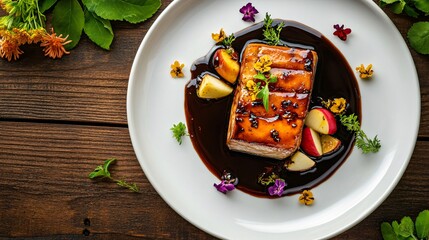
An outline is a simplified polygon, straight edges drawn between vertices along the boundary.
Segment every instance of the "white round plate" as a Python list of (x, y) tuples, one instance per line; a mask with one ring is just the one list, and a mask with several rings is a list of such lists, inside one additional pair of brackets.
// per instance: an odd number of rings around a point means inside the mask
[[(379, 153), (364, 155), (356, 148), (343, 165), (327, 180), (312, 190), (316, 200), (313, 206), (304, 206), (299, 204), (297, 195), (276, 199), (257, 198), (236, 190), (225, 195), (217, 191), (212, 184), (220, 181), (204, 166), (187, 136), (181, 146), (172, 136), (170, 129), (177, 122), (186, 122), (184, 110), (184, 87), (190, 76), (189, 68), (196, 59), (205, 55), (214, 44), (210, 34), (222, 28), (229, 34), (248, 27), (252, 24), (242, 21), (239, 9), (249, 1), (234, 0), (176, 0), (161, 14), (146, 35), (136, 55), (130, 76), (127, 100), (127, 115), (132, 143), (138, 159), (148, 179), (165, 201), (178, 213), (197, 227), (217, 237), (231, 239), (319, 239), (331, 237), (344, 231), (362, 220), (381, 204), (397, 184), (407, 166), (416, 142), (420, 117), (420, 92), (415, 67), (409, 51), (402, 37), (389, 19), (372, 0), (252, 0), (253, 4), (259, 11), (255, 22), (263, 21), (266, 11), (274, 18), (294, 20), (318, 30), (334, 43), (345, 56), (352, 68), (362, 64), (373, 63), (375, 75), (370, 81), (358, 80), (362, 99), (362, 127), (370, 138), (376, 135), (381, 139), (382, 147)], [(333, 35), (333, 24), (344, 24), (353, 31), (345, 43)], [(176, 60), (185, 63), (185, 78), (173, 79), (170, 75), (170, 65)]]

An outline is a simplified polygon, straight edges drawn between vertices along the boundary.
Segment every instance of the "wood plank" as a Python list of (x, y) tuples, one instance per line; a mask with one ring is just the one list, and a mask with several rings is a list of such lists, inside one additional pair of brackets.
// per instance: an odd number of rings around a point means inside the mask
[(0, 59), (0, 119), (56, 120), (60, 121), (99, 122), (118, 124), (126, 124), (126, 92), (131, 66), (138, 48), (147, 31), (156, 18), (172, 0), (163, 1), (161, 9), (154, 16), (144, 23), (134, 25), (120, 22), (113, 22), (115, 37), (109, 52), (98, 47), (84, 35), (76, 48), (71, 51), (70, 55), (66, 56), (59, 60), (53, 60), (43, 56), (41, 48), (34, 46), (23, 47), (24, 53), (18, 61), (10, 62)]
[[(173, 211), (159, 196), (147, 180), (136, 159), (129, 139), (128, 128), (94, 127), (59, 124), (3, 122), (0, 126), (0, 238), (12, 237), (25, 238), (30, 237), (75, 239), (83, 236), (83, 232), (86, 228), (94, 238), (113, 239), (121, 237), (128, 239), (141, 238), (154, 239), (215, 239), (193, 226)], [(429, 183), (429, 142), (418, 142), (415, 152), (409, 166), (399, 184), (390, 196), (377, 210), (361, 223), (334, 239), (381, 239), (379, 228), (381, 222), (397, 220), (406, 215), (416, 216), (418, 212), (428, 207)], [(88, 180), (87, 174), (104, 160), (111, 157), (120, 159), (111, 169), (113, 175), (138, 184), (142, 190), (141, 194), (132, 193), (111, 183)], [(90, 221), (90, 226), (84, 224), (87, 217)]]

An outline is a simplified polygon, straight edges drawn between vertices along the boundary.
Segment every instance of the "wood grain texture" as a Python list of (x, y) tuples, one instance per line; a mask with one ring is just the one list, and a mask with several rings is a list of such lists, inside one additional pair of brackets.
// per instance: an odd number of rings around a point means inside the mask
[[(83, 237), (84, 228), (90, 231), (90, 237), (108, 239), (126, 238), (161, 239), (211, 239), (214, 238), (191, 225), (172, 210), (159, 196), (147, 180), (136, 159), (130, 142), (127, 128), (79, 126), (60, 124), (3, 122), (0, 127), (0, 237), (16, 237), (20, 238), (39, 237), (54, 239), (58, 238), (75, 239)], [(417, 145), (412, 159), (403, 177), (393, 192), (379, 208), (361, 223), (334, 239), (380, 239), (379, 227), (382, 221), (391, 221), (399, 219), (405, 215), (416, 216), (420, 210), (428, 208), (427, 196), (429, 196), (429, 142), (421, 141)], [(111, 168), (112, 175), (139, 184), (142, 193), (136, 194), (107, 181), (94, 181), (87, 178), (87, 174), (104, 160), (113, 156), (119, 160)], [(89, 226), (84, 224), (86, 217), (91, 221)]]
[[(216, 239), (189, 223), (171, 209), (156, 192), (146, 178), (138, 163), (130, 142), (126, 119), (126, 94), (129, 74), (134, 56), (144, 36), (156, 18), (172, 0), (162, 1), (161, 10), (147, 22), (135, 25), (118, 22), (114, 22), (115, 37), (111, 51), (103, 51), (84, 37), (70, 55), (60, 60), (51, 60), (44, 57), (40, 48), (34, 47), (25, 48), (21, 60), (14, 62), (0, 61), (0, 239)], [(415, 218), (420, 210), (429, 209), (429, 101), (429, 57), (418, 54), (411, 49), (420, 80), (422, 107), (419, 140), (407, 170), (398, 185), (382, 205), (360, 223), (333, 239), (380, 239), (380, 222), (398, 220), (406, 215)], [(87, 178), (87, 174), (104, 160), (115, 156), (118, 160), (111, 168), (112, 174), (130, 182), (136, 182), (143, 192), (137, 195), (106, 181), (93, 181)], [(405, 16), (399, 16), (385, 10), (406, 40), (406, 33), (414, 20)]]

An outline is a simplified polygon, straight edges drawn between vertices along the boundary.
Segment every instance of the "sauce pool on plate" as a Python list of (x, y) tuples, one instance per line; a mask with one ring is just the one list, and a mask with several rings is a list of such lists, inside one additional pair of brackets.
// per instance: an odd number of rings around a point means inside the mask
[[(265, 177), (273, 173), (284, 179), (287, 184), (282, 195), (288, 195), (301, 192), (306, 189), (311, 189), (325, 180), (336, 171), (347, 158), (353, 148), (354, 140), (354, 134), (346, 130), (340, 123), (337, 116), (338, 130), (333, 136), (341, 140), (341, 146), (336, 152), (318, 157), (310, 157), (316, 162), (316, 166), (308, 171), (300, 172), (288, 171), (283, 167), (287, 159), (279, 160), (255, 156), (230, 150), (226, 144), (227, 133), (233, 94), (221, 99), (202, 99), (197, 96), (198, 82), (202, 75), (207, 73), (217, 75), (215, 68), (216, 63), (213, 59), (214, 52), (223, 46), (217, 45), (211, 49), (207, 55), (195, 61), (191, 68), (192, 77), (185, 88), (185, 111), (188, 130), (193, 146), (203, 162), (212, 173), (219, 178), (226, 172), (239, 179), (236, 188), (252, 195), (260, 197), (269, 197), (267, 187), (258, 183), (258, 178)], [(277, 19), (272, 23), (277, 24), (283, 21), (284, 25), (280, 38), (285, 46), (296, 48), (310, 49), (316, 51), (319, 56), (309, 109), (322, 106), (321, 101), (341, 97), (346, 99), (348, 103), (347, 114), (355, 114), (361, 119), (361, 106), (360, 95), (357, 81), (352, 70), (344, 57), (339, 51), (328, 39), (318, 32), (298, 22), (282, 20)], [(231, 45), (239, 55), (239, 61), (242, 52), (249, 43), (263, 43), (263, 21), (234, 34), (236, 38)]]

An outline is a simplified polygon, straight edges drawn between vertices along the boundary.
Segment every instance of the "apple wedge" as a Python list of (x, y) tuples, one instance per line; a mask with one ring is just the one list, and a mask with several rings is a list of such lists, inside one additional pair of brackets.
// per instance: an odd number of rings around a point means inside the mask
[(310, 169), (314, 167), (316, 163), (306, 155), (303, 153), (299, 151), (298, 151), (289, 159), (291, 160), (286, 161), (284, 166), (287, 170), (297, 172), (302, 172)]
[(206, 99), (212, 99), (221, 98), (226, 96), (232, 93), (233, 89), (232, 87), (225, 83), (221, 80), (209, 74), (205, 74), (203, 77), (201, 82), (197, 90), (197, 93), (198, 97)]
[(319, 133), (318, 133), (311, 128), (307, 127), (306, 126), (303, 130), (302, 134), (301, 149), (310, 156), (317, 157), (321, 156), (323, 154), (321, 141), (320, 138)]
[(321, 140), (322, 150), (323, 154), (328, 154), (338, 150), (341, 145), (341, 141), (338, 139), (332, 136), (328, 135), (322, 135), (320, 139)]
[(240, 70), (240, 66), (237, 60), (233, 58), (233, 57), (227, 49), (217, 49), (214, 55), (214, 61), (215, 69), (219, 75), (227, 81), (233, 84), (236, 82)]
[(337, 130), (337, 125), (335, 117), (329, 110), (322, 108), (313, 108), (308, 114), (305, 120), (305, 125), (322, 134), (334, 134)]

